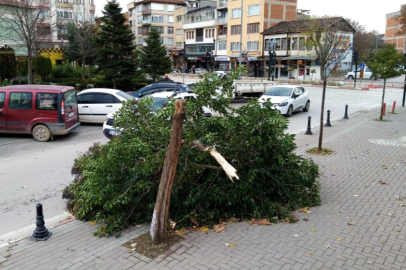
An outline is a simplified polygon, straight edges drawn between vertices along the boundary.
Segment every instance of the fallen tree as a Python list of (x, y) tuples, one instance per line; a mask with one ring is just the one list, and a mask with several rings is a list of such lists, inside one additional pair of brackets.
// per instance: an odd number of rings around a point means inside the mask
[[(198, 98), (187, 102), (185, 119), (183, 127), (182, 140), (170, 202), (169, 217), (179, 226), (186, 226), (196, 224), (214, 224), (220, 220), (235, 217), (240, 219), (251, 218), (263, 218), (292, 220), (291, 211), (299, 207), (316, 205), (320, 203), (318, 176), (318, 169), (312, 160), (304, 158), (295, 154), (294, 135), (286, 134), (287, 120), (272, 109), (270, 102), (262, 106), (255, 100), (251, 100), (244, 106), (237, 108), (230, 107), (232, 77), (238, 77), (238, 70), (227, 79), (218, 80), (216, 76), (206, 77), (195, 88)], [(113, 234), (131, 224), (151, 221), (156, 200), (166, 152), (169, 144), (175, 106), (173, 101), (166, 108), (155, 113), (150, 112), (151, 100), (143, 99), (135, 104), (127, 104), (119, 111), (115, 124), (124, 130), (122, 134), (105, 145), (96, 145), (85, 154), (76, 160), (72, 172), (76, 178), (64, 193), (65, 198), (70, 198), (71, 208), (78, 218), (84, 220), (92, 220), (106, 224), (99, 229), (99, 234)], [(202, 106), (210, 106), (220, 115), (209, 118), (203, 117)], [(220, 87), (223, 93), (216, 99), (211, 98)], [(238, 171), (239, 181), (235, 176), (227, 163)], [(213, 150), (222, 155), (222, 160)]]

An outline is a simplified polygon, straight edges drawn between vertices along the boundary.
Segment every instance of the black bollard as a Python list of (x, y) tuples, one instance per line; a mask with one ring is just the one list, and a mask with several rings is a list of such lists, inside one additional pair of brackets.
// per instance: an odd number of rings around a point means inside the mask
[(349, 120), (348, 113), (348, 105), (345, 105), (345, 116), (344, 114), (343, 120)]
[(309, 116), (308, 119), (307, 132), (306, 130), (305, 135), (311, 135), (313, 134), (311, 130), (311, 116)]
[(37, 214), (36, 221), (36, 229), (35, 229), (33, 234), (30, 238), (30, 240), (35, 241), (46, 241), (52, 234), (52, 232), (49, 232), (45, 226), (45, 223), (43, 214), (42, 203), (41, 205), (40, 203), (36, 205), (36, 210)]
[(325, 127), (332, 127), (331, 123), (330, 122), (330, 110), (327, 110), (327, 124), (326, 122)]

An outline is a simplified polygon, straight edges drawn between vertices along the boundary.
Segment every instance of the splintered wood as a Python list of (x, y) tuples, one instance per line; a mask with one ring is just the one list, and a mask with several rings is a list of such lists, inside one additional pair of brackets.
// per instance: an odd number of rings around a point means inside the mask
[(238, 174), (237, 176), (237, 171), (232, 165), (228, 163), (222, 155), (214, 148), (205, 147), (198, 141), (194, 141), (193, 143), (196, 147), (202, 151), (207, 152), (208, 150), (210, 154), (217, 162), (222, 168), (227, 175), (234, 184), (233, 178), (239, 179)]

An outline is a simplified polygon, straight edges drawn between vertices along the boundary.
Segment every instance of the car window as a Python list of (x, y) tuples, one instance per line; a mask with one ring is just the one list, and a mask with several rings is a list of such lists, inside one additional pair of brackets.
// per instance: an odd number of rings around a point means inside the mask
[(92, 103), (95, 104), (108, 104), (117, 103), (121, 103), (121, 101), (117, 98), (114, 96), (110, 94), (106, 94), (96, 93), (95, 95)]
[(306, 90), (302, 87), (300, 87), (301, 94), (303, 94), (305, 91)]
[(0, 108), (1, 110), (4, 106), (5, 98), (5, 93), (4, 92), (0, 92)]
[(149, 95), (157, 91), (158, 91), (160, 90), (156, 88), (152, 88), (150, 89), (149, 89), (141, 93), (142, 96)]
[(90, 94), (86, 94), (78, 95), (77, 99), (79, 104), (87, 104), (91, 103), (93, 97), (93, 93), (88, 93)]
[(32, 107), (32, 93), (26, 93), (28, 92), (23, 93), (17, 92), (11, 92), (10, 95), (9, 108), (12, 109), (31, 109)]
[(58, 99), (58, 95), (57, 94), (49, 93), (37, 93), (36, 96), (36, 109), (39, 110), (57, 110)]
[(64, 92), (65, 108), (72, 106), (76, 106), (78, 104), (76, 96), (76, 94), (75, 90), (71, 90), (71, 91)]
[(118, 96), (122, 97), (128, 100), (133, 100), (134, 98), (133, 96), (126, 93), (122, 91), (120, 91), (115, 94), (120, 95)]
[(299, 88), (295, 88), (294, 93), (296, 95), (300, 95), (301, 93), (301, 89)]

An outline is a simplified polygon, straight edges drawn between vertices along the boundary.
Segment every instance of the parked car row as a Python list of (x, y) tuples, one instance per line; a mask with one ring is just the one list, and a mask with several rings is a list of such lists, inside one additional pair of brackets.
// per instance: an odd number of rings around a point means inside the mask
[[(84, 90), (77, 94), (74, 88), (65, 86), (28, 85), (0, 87), (0, 133), (13, 133), (32, 134), (35, 140), (43, 142), (52, 139), (54, 135), (65, 135), (79, 126), (80, 122), (87, 123), (103, 123), (103, 133), (110, 138), (118, 133), (113, 127), (113, 113), (120, 109), (125, 101), (151, 96), (155, 105), (150, 110), (155, 111), (162, 108), (168, 102), (171, 97), (175, 99), (186, 98), (196, 98), (196, 95), (190, 87), (195, 87), (191, 84), (187, 85), (176, 83), (154, 83), (139, 90), (132, 95), (116, 89), (92, 89)], [(308, 94), (302, 86), (282, 86), (278, 85), (271, 88), (259, 98), (260, 104), (270, 99), (273, 103), (274, 108), (284, 115), (291, 117), (294, 111), (308, 111), (310, 107), (310, 100)], [(210, 117), (213, 113), (210, 108), (203, 107), (205, 117)], [(217, 76), (224, 76), (222, 73)]]

